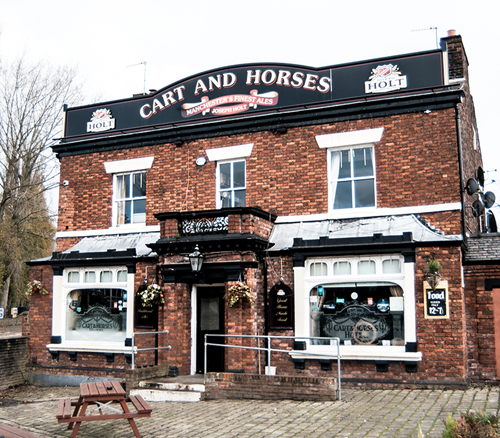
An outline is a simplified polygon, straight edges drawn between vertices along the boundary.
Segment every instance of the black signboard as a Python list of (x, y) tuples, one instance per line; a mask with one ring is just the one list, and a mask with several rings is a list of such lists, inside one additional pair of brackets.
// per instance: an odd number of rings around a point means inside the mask
[(227, 67), (198, 74), (146, 95), (130, 99), (67, 109), (65, 118), (64, 141), (93, 136), (104, 136), (156, 127), (195, 123), (263, 113), (269, 113), (313, 105), (320, 105), (359, 99), (371, 99), (391, 93), (411, 93), (417, 90), (434, 89), (441, 87), (445, 84), (443, 68), (443, 51), (431, 51), (421, 53), (316, 69), (311, 67), (285, 64), (250, 64)]
[(290, 329), (294, 329), (293, 312), (293, 294), (291, 288), (280, 282), (273, 286), (269, 292), (270, 314), (270, 329), (277, 330)]
[(136, 294), (135, 307), (135, 328), (155, 329), (157, 328), (158, 314), (158, 305), (149, 306), (145, 306), (140, 298)]
[(442, 281), (434, 291), (427, 283), (424, 283), (424, 300), (425, 318), (432, 319), (442, 319), (449, 318), (448, 299), (448, 291), (447, 286), (443, 285)]

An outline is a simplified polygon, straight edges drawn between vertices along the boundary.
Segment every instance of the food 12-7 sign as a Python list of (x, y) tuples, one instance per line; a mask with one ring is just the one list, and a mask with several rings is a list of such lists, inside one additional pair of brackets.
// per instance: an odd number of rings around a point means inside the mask
[(448, 286), (446, 281), (441, 281), (434, 290), (430, 287), (428, 283), (424, 281), (424, 303), (425, 319), (445, 319), (449, 318)]

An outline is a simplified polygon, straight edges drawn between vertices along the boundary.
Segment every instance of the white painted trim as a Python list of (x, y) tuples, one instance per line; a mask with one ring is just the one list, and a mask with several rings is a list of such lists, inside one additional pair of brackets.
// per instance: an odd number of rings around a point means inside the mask
[(315, 137), (319, 147), (322, 148), (329, 148), (346, 147), (364, 144), (372, 144), (381, 140), (384, 129), (384, 127), (354, 131), (318, 135)]
[(75, 341), (67, 341), (60, 344), (49, 344), (45, 347), (51, 351), (73, 351), (78, 352), (101, 353), (113, 353), (120, 354), (118, 353), (128, 354), (132, 354), (132, 347), (125, 347), (123, 343), (101, 342), (91, 342), (87, 341), (83, 342)]
[[(359, 258), (360, 257), (335, 257), (307, 258), (303, 267), (294, 267), (295, 301), (294, 305), (295, 315), (295, 335), (298, 339), (302, 336), (306, 338), (312, 336), (311, 329), (310, 304), (309, 293), (312, 287), (317, 284), (330, 284), (348, 282), (359, 282), (363, 280), (363, 276), (358, 275), (338, 277), (334, 277), (330, 269), (328, 276), (316, 277), (308, 276), (308, 270), (311, 261), (322, 260), (332, 262), (340, 259)], [(417, 311), (415, 297), (414, 262), (403, 263), (403, 270), (402, 274), (386, 275), (376, 275), (372, 281), (389, 281), (402, 287), (404, 294), (404, 342), (416, 342), (417, 337), (416, 326), (416, 315)], [(351, 346), (340, 345), (340, 353), (342, 360), (405, 360), (418, 361), (422, 359), (422, 353), (407, 353), (404, 346), (365, 346), (361, 345)], [(320, 358), (314, 354), (331, 354), (331, 358), (336, 358), (337, 352), (336, 347), (311, 345), (306, 340), (307, 350), (293, 351), (289, 354), (294, 358), (307, 358), (311, 359)], [(381, 262), (384, 256), (373, 256)]]
[(335, 219), (345, 219), (364, 218), (384, 216), (392, 216), (414, 214), (419, 214), (449, 211), (454, 211), (461, 210), (461, 202), (442, 204), (402, 207), (390, 208), (379, 208), (343, 210), (338, 210), (327, 213), (314, 214), (310, 215), (300, 215), (282, 216), (278, 217), (275, 223), (308, 222)]
[(120, 173), (137, 171), (150, 169), (152, 166), (154, 160), (154, 156), (148, 156), (150, 157), (145, 157), (123, 160), (105, 162), (104, 165), (106, 173)]
[[(422, 361), (422, 352), (405, 352), (405, 347), (370, 347), (363, 350), (356, 351), (356, 346), (346, 346), (340, 345), (340, 352), (341, 360), (376, 360), (399, 361)], [(309, 348), (316, 347), (318, 346), (309, 346), (308, 350), (293, 350), (289, 353), (292, 358), (303, 359), (326, 359), (330, 358), (336, 360), (337, 358), (337, 354), (336, 347), (328, 350), (324, 349), (322, 350), (318, 349), (317, 353), (321, 353), (321, 356), (314, 354), (314, 351), (309, 351)], [(324, 355), (331, 352), (331, 356), (324, 356)]]
[(207, 155), (209, 161), (215, 161), (230, 160), (239, 158), (243, 158), (247, 157), (251, 155), (254, 144), (250, 142), (250, 144), (237, 145), (233, 146), (223, 147), (219, 148), (209, 149), (205, 151)]
[(55, 238), (63, 238), (84, 237), (103, 236), (121, 234), (143, 233), (160, 232), (160, 225), (152, 225), (148, 226), (142, 225), (131, 225), (129, 226), (125, 225), (118, 227), (112, 227), (108, 229), (83, 230), (69, 231), (60, 231), (56, 233)]
[(191, 301), (191, 356), (190, 375), (196, 375), (197, 355), (197, 294), (198, 292), (196, 284), (192, 286)]
[[(62, 275), (58, 276), (53, 276), (53, 283), (52, 287), (53, 293), (52, 320), (52, 336), (61, 336), (61, 340), (64, 335), (64, 326), (66, 315), (66, 310), (65, 301), (66, 300), (62, 299), (63, 293), (62, 294), (63, 277)], [(61, 316), (64, 315), (64, 318)]]

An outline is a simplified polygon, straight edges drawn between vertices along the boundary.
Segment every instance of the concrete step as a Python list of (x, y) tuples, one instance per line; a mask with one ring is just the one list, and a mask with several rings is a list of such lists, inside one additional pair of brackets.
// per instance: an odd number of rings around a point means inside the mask
[[(146, 401), (157, 402), (197, 402), (203, 399), (203, 395), (205, 391), (205, 386), (202, 379), (193, 379), (188, 376), (184, 382), (179, 377), (174, 379), (167, 379), (148, 381), (143, 381), (139, 383), (139, 388), (131, 389), (130, 392), (131, 395), (141, 395)], [(196, 383), (200, 381), (202, 383)]]

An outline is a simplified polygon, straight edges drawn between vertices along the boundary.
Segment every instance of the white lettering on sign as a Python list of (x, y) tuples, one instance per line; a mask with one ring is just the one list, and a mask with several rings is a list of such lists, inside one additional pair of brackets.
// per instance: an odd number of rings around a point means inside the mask
[[(184, 100), (183, 90), (185, 90), (185, 86), (181, 86), (167, 92), (162, 95), (163, 101), (162, 103), (158, 98), (154, 99), (152, 104), (147, 104), (143, 105), (140, 109), (140, 114), (142, 118), (147, 119), (158, 112), (178, 102)], [(174, 96), (175, 93), (177, 96), (177, 100)]]
[[(297, 71), (293, 73), (286, 69), (247, 70), (245, 85), (251, 86), (253, 85), (280, 86), (297, 88), (324, 93), (331, 91), (331, 79), (327, 76), (320, 76), (316, 74)], [(219, 97), (215, 99), (201, 98), (201, 102), (194, 104), (184, 104), (182, 108), (184, 117), (200, 113), (205, 114), (209, 113), (222, 115), (227, 114), (234, 114), (245, 111), (251, 108), (257, 108), (257, 105), (271, 106), (277, 103), (277, 92), (272, 92), (275, 96), (271, 99), (263, 100), (254, 100), (252, 96), (236, 95)], [(139, 111), (140, 116), (144, 119), (148, 119), (159, 112), (183, 100), (186, 87), (182, 85), (157, 97), (153, 98), (152, 102), (142, 105)], [(223, 73), (201, 78), (196, 81), (193, 94), (198, 95), (233, 87), (237, 82), (237, 74), (230, 72)], [(224, 109), (210, 110), (212, 108), (221, 104), (221, 99), (228, 99), (224, 103), (248, 103), (248, 105), (238, 105)], [(252, 90), (251, 94), (257, 92)], [(270, 93), (262, 93), (265, 95)]]

